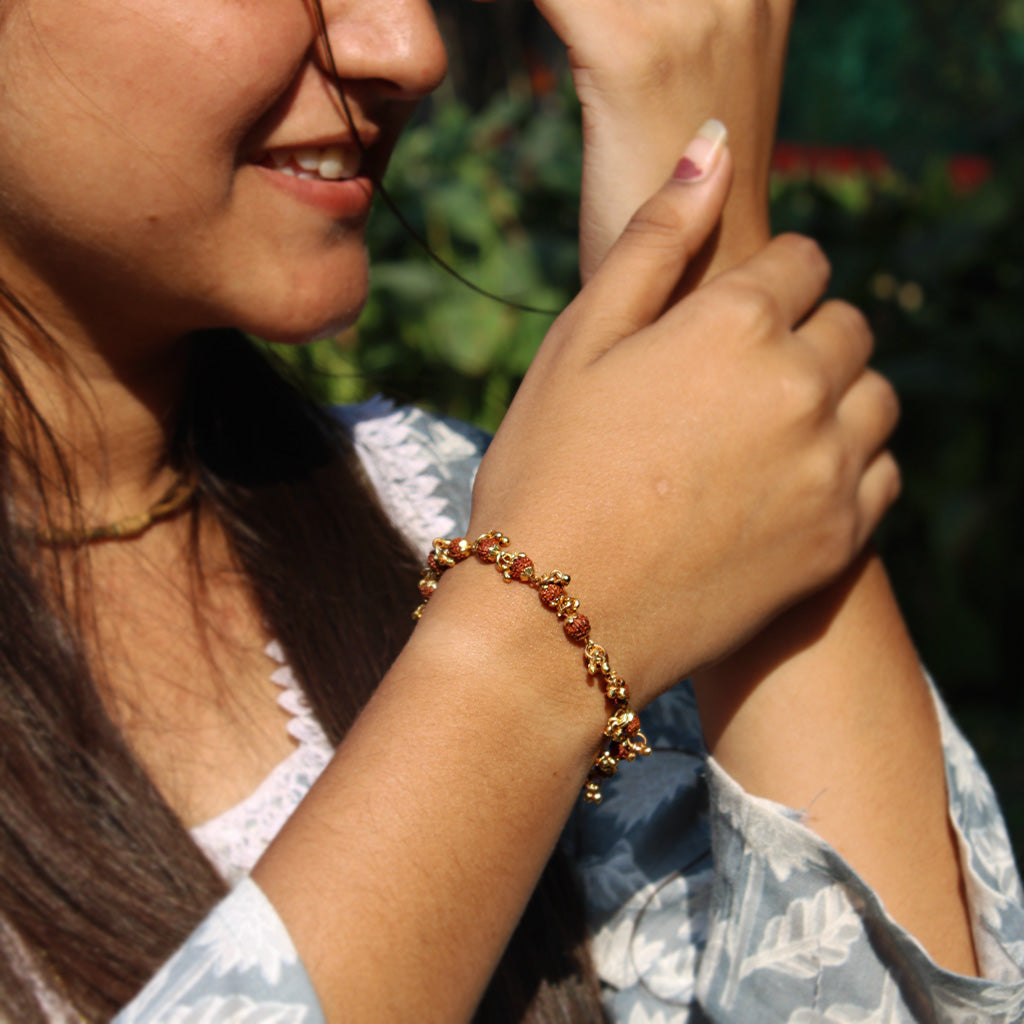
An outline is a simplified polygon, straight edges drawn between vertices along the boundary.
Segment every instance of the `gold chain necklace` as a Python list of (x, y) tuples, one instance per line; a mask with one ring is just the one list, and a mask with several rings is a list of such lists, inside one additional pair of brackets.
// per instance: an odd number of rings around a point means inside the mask
[(130, 540), (140, 536), (156, 523), (169, 518), (181, 510), (192, 501), (196, 494), (198, 484), (193, 474), (182, 474), (162, 497), (146, 511), (123, 518), (112, 523), (74, 529), (57, 527), (36, 532), (36, 539), (41, 545), (53, 547), (77, 547), (104, 541)]

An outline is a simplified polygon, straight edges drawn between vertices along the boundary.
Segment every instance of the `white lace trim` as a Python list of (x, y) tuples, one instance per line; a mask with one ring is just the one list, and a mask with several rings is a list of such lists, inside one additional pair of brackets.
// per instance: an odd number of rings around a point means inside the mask
[(450, 475), (447, 463), (472, 457), (476, 451), (475, 446), (441, 419), (427, 415), (415, 407), (405, 406), (396, 407), (390, 400), (377, 396), (357, 407), (347, 410), (355, 449), (369, 478), (392, 521), (417, 551), (427, 551), (435, 537), (450, 535), (457, 527), (448, 498), (434, 493), (441, 481)]
[(234, 886), (247, 875), (329, 761), (333, 750), (309, 706), (279, 644), (272, 641), (265, 653), (279, 665), (269, 678), (282, 689), (277, 699), (279, 705), (290, 714), (286, 729), (298, 744), (294, 752), (279, 763), (248, 797), (226, 811), (191, 830), (192, 837), (229, 884)]

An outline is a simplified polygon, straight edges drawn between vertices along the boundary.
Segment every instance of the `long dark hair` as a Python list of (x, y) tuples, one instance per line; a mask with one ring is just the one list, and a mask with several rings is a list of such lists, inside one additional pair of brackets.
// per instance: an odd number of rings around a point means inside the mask
[[(56, 993), (89, 1021), (107, 1020), (133, 996), (226, 891), (225, 885), (130, 751), (101, 699), (83, 640), (77, 584), (24, 537), (24, 509), (36, 508), (45, 521), (56, 492), (59, 521), (79, 516), (74, 480), (61, 443), (32, 403), (9, 351), (0, 340), (0, 385), (4, 398), (0, 432), (0, 1015), (31, 1024), (47, 1021), (48, 995)], [(244, 337), (228, 330), (197, 334), (169, 460), (199, 480), (191, 550), (185, 552), (201, 574), (198, 515), (216, 515), (270, 631), (279, 639), (328, 737), (338, 743), (409, 635), (418, 562), (374, 499), (343, 430), (279, 377)], [(480, 1022), (590, 1023), (602, 1019), (598, 984), (587, 953), (581, 905), (570, 868), (558, 854), (547, 869), (477, 1013)], [(16, 297), (0, 285), (0, 307), (59, 378), (70, 378), (59, 349)]]

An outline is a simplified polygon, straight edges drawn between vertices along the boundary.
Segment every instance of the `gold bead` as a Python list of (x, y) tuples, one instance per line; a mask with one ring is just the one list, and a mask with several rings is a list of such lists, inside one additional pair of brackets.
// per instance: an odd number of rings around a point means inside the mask
[(633, 709), (625, 708), (610, 717), (605, 730), (605, 736), (614, 741), (620, 741), (629, 736), (635, 735), (639, 727), (637, 717)]

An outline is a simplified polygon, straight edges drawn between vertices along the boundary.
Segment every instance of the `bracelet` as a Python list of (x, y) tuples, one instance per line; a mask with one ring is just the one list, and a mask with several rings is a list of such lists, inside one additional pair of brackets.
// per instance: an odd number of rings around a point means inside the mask
[(587, 802), (599, 804), (602, 799), (600, 784), (616, 773), (620, 762), (633, 761), (639, 756), (647, 756), (652, 752), (641, 729), (639, 717), (629, 706), (629, 691), (626, 683), (610, 665), (605, 649), (590, 639), (590, 622), (579, 610), (581, 603), (567, 594), (565, 589), (570, 581), (570, 575), (557, 571), (540, 576), (530, 558), (522, 552), (508, 552), (509, 539), (498, 531), (489, 531), (470, 543), (466, 538), (436, 539), (418, 584), (422, 602), (412, 615), (419, 620), (443, 572), (474, 554), (484, 564), (493, 564), (507, 582), (521, 582), (536, 590), (542, 605), (554, 613), (562, 623), (565, 634), (570, 641), (583, 645), (587, 671), (590, 676), (599, 678), (611, 712), (603, 737), (607, 740), (588, 774), (583, 795)]

